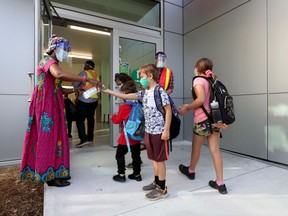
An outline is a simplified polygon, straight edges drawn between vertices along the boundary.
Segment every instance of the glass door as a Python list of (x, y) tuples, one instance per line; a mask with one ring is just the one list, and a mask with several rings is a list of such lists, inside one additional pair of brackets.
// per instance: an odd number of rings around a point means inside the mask
[[(153, 37), (135, 33), (121, 31), (119, 30), (113, 30), (113, 73), (110, 85), (110, 88), (117, 91), (117, 87), (114, 81), (115, 73), (126, 73), (134, 79), (136, 83), (139, 83), (140, 78), (139, 77), (138, 69), (142, 66), (148, 63), (155, 63), (155, 56), (156, 52), (161, 50), (160, 37)], [(119, 125), (110, 124), (112, 125), (110, 127), (112, 132), (111, 135), (113, 145), (116, 146), (120, 130)], [(111, 97), (110, 100), (111, 104), (110, 109), (112, 114), (118, 112), (118, 108), (121, 102), (122, 101), (115, 97)]]

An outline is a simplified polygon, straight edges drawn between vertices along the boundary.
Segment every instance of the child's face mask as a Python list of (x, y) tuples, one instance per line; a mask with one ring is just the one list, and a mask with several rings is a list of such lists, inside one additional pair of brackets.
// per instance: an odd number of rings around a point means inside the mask
[(140, 84), (144, 87), (142, 88), (147, 89), (149, 82), (147, 78), (148, 77), (144, 77), (140, 79)]

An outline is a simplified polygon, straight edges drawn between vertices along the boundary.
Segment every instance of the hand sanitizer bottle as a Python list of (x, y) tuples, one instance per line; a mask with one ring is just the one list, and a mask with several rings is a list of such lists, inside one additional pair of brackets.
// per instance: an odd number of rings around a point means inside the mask
[(87, 90), (83, 93), (84, 98), (87, 99), (93, 95), (101, 91), (99, 90), (101, 89), (94, 87), (92, 88), (91, 88)]

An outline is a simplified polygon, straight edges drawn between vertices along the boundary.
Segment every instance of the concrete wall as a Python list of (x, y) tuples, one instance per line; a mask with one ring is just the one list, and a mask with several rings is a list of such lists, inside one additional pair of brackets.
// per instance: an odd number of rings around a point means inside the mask
[[(214, 63), (214, 72), (218, 75), (219, 79), (225, 83), (230, 93), (234, 96), (237, 121), (228, 129), (223, 132), (224, 137), (221, 141), (222, 148), (248, 155), (281, 163), (288, 164), (288, 126), (287, 122), (288, 110), (288, 87), (286, 83), (288, 76), (285, 70), (285, 62), (288, 57), (286, 40), (288, 35), (287, 20), (288, 16), (286, 10), (288, 6), (288, 2), (284, 0), (203, 0), (199, 1), (184, 1), (184, 99), (185, 103), (191, 102), (191, 80), (193, 76), (193, 70), (196, 60), (202, 57), (210, 57)], [(184, 140), (191, 140), (192, 122), (192, 112), (184, 121)]]
[(0, 125), (0, 162), (8, 162), (21, 158), (24, 136), (25, 129), (28, 118), (29, 81), (28, 72), (34, 72), (34, 7), (33, 0), (28, 0), (24, 1), (20, 0), (15, 0), (13, 1), (1, 1), (0, 14), (0, 24), (2, 31), (0, 35), (1, 46), (2, 52), (0, 60), (0, 78), (1, 82), (0, 89), (0, 98), (1, 102), (0, 111), (1, 118)]
[[(183, 104), (183, 90), (184, 92), (183, 83), (183, 65), (184, 61), (183, 56), (183, 6), (181, 0), (165, 0), (164, 5), (164, 34), (163, 38), (164, 42), (164, 51), (167, 56), (167, 66), (173, 71), (174, 77), (174, 90), (171, 96), (175, 104), (178, 106)], [(177, 139), (183, 140), (183, 129), (178, 137)], [(183, 128), (183, 122), (181, 127)]]

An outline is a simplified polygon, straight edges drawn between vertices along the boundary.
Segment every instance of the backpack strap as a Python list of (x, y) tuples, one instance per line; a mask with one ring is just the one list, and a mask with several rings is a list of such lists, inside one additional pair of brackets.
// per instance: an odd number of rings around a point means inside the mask
[[(154, 98), (157, 109), (159, 111), (162, 113), (164, 120), (165, 122), (165, 112), (164, 112), (162, 100), (160, 90), (160, 86), (159, 84), (155, 87), (154, 92)], [(169, 141), (170, 150), (172, 153), (172, 141), (170, 138)], [(172, 105), (170, 106), (172, 107)], [(170, 109), (172, 110), (172, 108)], [(173, 116), (173, 113), (172, 114)]]

